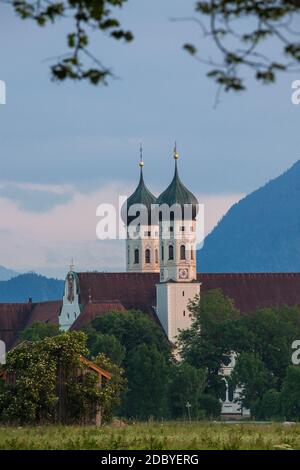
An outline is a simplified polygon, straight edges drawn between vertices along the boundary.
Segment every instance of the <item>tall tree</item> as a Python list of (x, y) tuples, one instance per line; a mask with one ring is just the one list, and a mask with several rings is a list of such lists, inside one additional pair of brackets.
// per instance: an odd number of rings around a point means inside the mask
[(128, 392), (125, 401), (124, 411), (129, 416), (141, 419), (147, 419), (151, 417), (158, 418), (167, 417), (168, 413), (167, 392), (168, 388), (168, 365), (163, 354), (153, 347), (142, 344), (132, 350), (128, 356), (127, 366)]
[(187, 363), (183, 362), (173, 366), (170, 372), (169, 395), (169, 402), (171, 409), (171, 415), (175, 418), (183, 418), (181, 417), (189, 418), (187, 407), (190, 407), (190, 416), (194, 419), (201, 417), (202, 410), (200, 406), (200, 401), (205, 385), (206, 375), (204, 370), (200, 370)]
[(232, 345), (228, 339), (227, 333), (229, 324), (238, 320), (240, 315), (232, 300), (224, 295), (220, 289), (215, 289), (202, 294), (200, 298), (196, 298), (189, 306), (192, 317), (192, 324), (190, 329), (182, 331), (179, 336), (179, 342), (180, 354), (184, 360), (199, 369), (205, 369), (207, 373), (206, 393), (211, 393), (217, 397), (220, 397), (224, 388), (224, 383), (220, 374), (222, 366), (229, 363), (232, 350)]
[(281, 403), (283, 415), (288, 419), (300, 420), (300, 370), (299, 366), (289, 366), (283, 385), (281, 395)]

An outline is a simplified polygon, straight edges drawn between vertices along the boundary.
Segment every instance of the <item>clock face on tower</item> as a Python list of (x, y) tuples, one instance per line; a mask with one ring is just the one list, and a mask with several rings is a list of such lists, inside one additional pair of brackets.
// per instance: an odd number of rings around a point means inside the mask
[(179, 278), (182, 279), (187, 279), (188, 277), (188, 269), (186, 268), (183, 268), (179, 269)]

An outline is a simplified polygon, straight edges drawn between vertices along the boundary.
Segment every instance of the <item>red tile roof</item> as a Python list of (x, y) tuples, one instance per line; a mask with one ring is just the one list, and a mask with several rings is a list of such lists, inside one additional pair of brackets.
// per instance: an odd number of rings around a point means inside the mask
[[(237, 306), (243, 313), (247, 313), (257, 308), (275, 305), (300, 305), (300, 273), (207, 273), (198, 273), (197, 279), (201, 284), (201, 292), (216, 288), (221, 288), (225, 294), (233, 298)], [(151, 314), (153, 311), (152, 307), (156, 305), (156, 291), (155, 286), (159, 281), (159, 273), (78, 273), (80, 285), (80, 297), (83, 304), (87, 303), (90, 295), (93, 302), (102, 302), (109, 298), (118, 299), (126, 309), (134, 308), (142, 310)]]
[(8, 303), (2, 303), (0, 306), (0, 339), (5, 342), (7, 348), (10, 348), (14, 342), (17, 336), (19, 331), (25, 328), (29, 320), (32, 307), (32, 304)]
[(108, 312), (116, 311), (121, 312), (125, 312), (126, 308), (118, 301), (108, 301), (104, 302), (90, 302), (84, 306), (80, 314), (72, 325), (71, 330), (77, 330), (81, 328), (85, 324), (89, 323), (97, 317), (102, 315)]
[(236, 305), (242, 313), (248, 313), (258, 308), (264, 307), (285, 305), (292, 306), (298, 305), (300, 309), (300, 273), (243, 273), (205, 274), (199, 273), (197, 277), (202, 284), (201, 289), (202, 292), (215, 288), (221, 288), (223, 292), (234, 300)]
[[(153, 308), (156, 304), (156, 285), (159, 281), (159, 273), (96, 273), (77, 273), (80, 285), (80, 302), (83, 307), (82, 312), (73, 325), (72, 329), (77, 329), (92, 320), (97, 316), (113, 310), (123, 312), (128, 309), (139, 309), (149, 314), (152, 318), (156, 319)], [(245, 314), (257, 308), (278, 305), (300, 306), (300, 273), (241, 273), (209, 274), (199, 273), (197, 277), (201, 285), (202, 292), (215, 288), (221, 288), (223, 292), (234, 300), (237, 307)], [(42, 321), (54, 323), (58, 323), (58, 316), (62, 303), (61, 301), (20, 304), (0, 304), (0, 338), (6, 342), (8, 348), (14, 343), (20, 331), (35, 321)]]
[(116, 299), (127, 309), (139, 309), (151, 314), (152, 307), (156, 305), (156, 291), (155, 287), (157, 282), (159, 282), (159, 273), (96, 273), (78, 273), (78, 277), (80, 286), (80, 303), (87, 304), (90, 298), (92, 302), (105, 302), (109, 299)]
[(58, 324), (58, 319), (59, 315), (62, 305), (62, 300), (56, 301), (50, 301), (35, 303), (32, 304), (31, 314), (29, 319), (28, 324), (32, 324), (34, 322), (38, 321), (42, 321), (47, 323)]
[(24, 303), (0, 303), (0, 339), (4, 341), (8, 349), (13, 346), (18, 337), (20, 332), (35, 321), (40, 321), (58, 324), (58, 317), (62, 303), (62, 301), (47, 301), (49, 302), (30, 303), (32, 302)]

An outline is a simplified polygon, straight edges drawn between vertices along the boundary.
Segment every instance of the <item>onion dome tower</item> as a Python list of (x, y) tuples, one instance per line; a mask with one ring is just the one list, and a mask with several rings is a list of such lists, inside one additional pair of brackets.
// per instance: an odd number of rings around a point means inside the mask
[[(198, 210), (198, 201), (196, 197), (188, 190), (182, 182), (179, 176), (178, 171), (178, 166), (177, 162), (179, 157), (175, 143), (175, 145), (173, 153), (173, 157), (175, 161), (175, 168), (174, 175), (172, 181), (165, 191), (158, 197), (156, 203), (160, 206), (166, 205), (166, 207), (172, 208), (176, 209), (174, 213), (175, 218), (179, 219), (183, 217), (186, 211), (186, 215), (195, 220)], [(162, 216), (164, 215), (162, 210)], [(167, 216), (168, 210), (166, 214)]]
[(140, 148), (140, 179), (137, 187), (132, 195), (126, 201), (122, 209), (122, 218), (127, 227), (126, 250), (126, 270), (129, 272), (159, 272), (159, 226), (155, 216), (156, 198), (149, 190), (145, 184), (144, 179), (143, 170), (144, 166), (142, 145)]
[(198, 200), (184, 185), (179, 177), (177, 164), (179, 156), (175, 143), (173, 155), (175, 162), (175, 169), (172, 181), (165, 191), (158, 197), (157, 202), (159, 210), (160, 244), (160, 278), (161, 282), (169, 281), (167, 280), (188, 282), (196, 279), (196, 218), (198, 211)]
[(200, 285), (197, 281), (196, 264), (196, 218), (198, 211), (198, 200), (184, 185), (179, 177), (177, 165), (179, 155), (175, 144), (173, 155), (175, 162), (175, 169), (172, 181), (166, 190), (158, 197), (157, 202), (159, 214), (160, 273), (160, 283), (156, 285), (157, 299), (156, 313), (170, 341), (175, 343), (179, 329), (189, 328), (191, 324), (191, 319), (188, 308), (189, 301), (200, 294)]

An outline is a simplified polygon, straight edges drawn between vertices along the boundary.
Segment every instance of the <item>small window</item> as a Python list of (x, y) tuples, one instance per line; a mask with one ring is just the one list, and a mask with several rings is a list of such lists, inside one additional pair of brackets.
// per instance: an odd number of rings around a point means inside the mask
[(195, 250), (191, 249), (191, 260), (194, 260), (194, 251)]
[(169, 260), (173, 260), (174, 258), (174, 249), (173, 245), (169, 245)]
[(139, 250), (137, 249), (135, 249), (134, 254), (134, 263), (137, 264), (139, 263)]
[(185, 231), (185, 226), (181, 226), (180, 229), (180, 231), (183, 231), (181, 232)]
[(182, 296), (184, 297), (185, 296), (185, 292), (183, 290), (182, 292)]
[(128, 266), (130, 263), (130, 248), (128, 248)]
[(148, 264), (151, 262), (150, 249), (146, 249), (145, 252), (145, 263)]
[(74, 317), (76, 320), (77, 316), (77, 315), (74, 311)]
[(174, 227), (172, 226), (170, 226), (169, 229), (170, 232), (174, 232)]
[(163, 262), (164, 259), (164, 247), (162, 244), (161, 249), (161, 258)]
[(181, 245), (180, 248), (180, 258), (181, 260), (185, 260), (186, 258), (186, 252), (185, 245)]
[(151, 231), (145, 231), (144, 234), (144, 236), (149, 237), (151, 237)]
[(185, 310), (184, 309), (183, 314), (184, 318), (186, 314)]
[(69, 320), (70, 316), (69, 313), (67, 313), (67, 317)]
[(159, 250), (155, 249), (155, 263), (157, 264), (159, 262), (158, 257), (158, 251)]
[(174, 221), (174, 211), (171, 211), (170, 214), (170, 220), (173, 221)]

